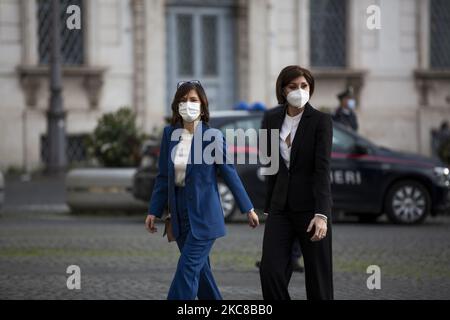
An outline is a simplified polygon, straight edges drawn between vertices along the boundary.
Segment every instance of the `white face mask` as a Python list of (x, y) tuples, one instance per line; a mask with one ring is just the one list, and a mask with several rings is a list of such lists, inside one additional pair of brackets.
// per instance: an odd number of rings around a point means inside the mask
[(354, 110), (356, 106), (356, 102), (355, 99), (350, 99), (347, 101), (347, 105), (350, 109)]
[(303, 89), (300, 88), (298, 89), (290, 92), (287, 96), (287, 100), (290, 105), (294, 107), (301, 108), (309, 101), (309, 92)]
[(200, 114), (201, 103), (197, 102), (193, 102), (187, 101), (189, 102), (180, 102), (179, 105), (179, 113), (185, 122), (192, 122), (198, 118)]

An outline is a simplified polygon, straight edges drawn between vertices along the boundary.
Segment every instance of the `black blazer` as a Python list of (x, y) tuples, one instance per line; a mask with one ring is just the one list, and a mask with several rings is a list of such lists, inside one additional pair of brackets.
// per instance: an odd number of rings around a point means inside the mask
[[(333, 128), (331, 115), (316, 110), (307, 102), (292, 144), (289, 171), (279, 151), (279, 170), (275, 175), (266, 175), (266, 184), (267, 190), (264, 212), (269, 213), (286, 209), (296, 212), (307, 211), (323, 214), (330, 218), (331, 214), (332, 200), (330, 182), (330, 164)], [(280, 130), (287, 110), (287, 104), (276, 107), (265, 112), (262, 122), (261, 129), (267, 129), (268, 155), (271, 156), (270, 130), (275, 129)]]

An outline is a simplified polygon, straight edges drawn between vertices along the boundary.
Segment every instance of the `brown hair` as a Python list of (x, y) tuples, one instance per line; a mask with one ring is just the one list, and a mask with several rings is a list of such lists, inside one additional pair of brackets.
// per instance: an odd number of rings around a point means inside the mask
[(171, 105), (172, 113), (172, 117), (170, 122), (172, 126), (179, 122), (183, 126), (183, 120), (179, 113), (178, 108), (182, 98), (188, 94), (191, 90), (195, 90), (199, 97), (201, 104), (201, 114), (200, 119), (207, 124), (209, 120), (209, 115), (208, 102), (205, 91), (201, 85), (197, 83), (187, 82), (181, 85), (177, 90), (175, 94)]
[(299, 77), (304, 76), (309, 85), (310, 89), (309, 93), (311, 98), (314, 92), (314, 79), (310, 71), (297, 65), (292, 65), (284, 68), (280, 73), (277, 79), (276, 84), (276, 93), (277, 99), (279, 104), (283, 104), (286, 103), (286, 97), (283, 90), (291, 81)]

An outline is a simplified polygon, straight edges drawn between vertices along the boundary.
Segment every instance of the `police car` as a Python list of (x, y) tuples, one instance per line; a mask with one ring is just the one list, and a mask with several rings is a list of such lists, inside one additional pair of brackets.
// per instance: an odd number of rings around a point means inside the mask
[[(369, 222), (374, 221), (382, 214), (386, 214), (392, 223), (407, 224), (421, 223), (429, 215), (449, 212), (450, 171), (441, 161), (415, 154), (396, 151), (376, 145), (338, 123), (333, 123), (333, 143), (330, 176), (333, 201), (333, 214), (340, 212), (350, 215), (358, 216), (361, 221)], [(149, 141), (144, 148), (142, 162), (135, 175), (133, 191), (135, 197), (145, 201), (149, 201), (157, 171), (157, 161), (160, 137), (153, 141)], [(259, 129), (264, 111), (231, 110), (233, 111), (211, 111), (209, 124), (226, 134), (226, 129)], [(265, 190), (264, 175), (261, 174), (260, 164), (247, 164), (236, 164), (236, 169), (255, 207), (263, 209)], [(219, 178), (218, 185), (226, 220), (230, 221), (237, 210), (236, 204), (231, 192), (223, 181)], [(243, 153), (247, 156), (257, 152), (257, 139), (249, 137), (243, 145), (234, 144), (227, 147), (236, 154)]]

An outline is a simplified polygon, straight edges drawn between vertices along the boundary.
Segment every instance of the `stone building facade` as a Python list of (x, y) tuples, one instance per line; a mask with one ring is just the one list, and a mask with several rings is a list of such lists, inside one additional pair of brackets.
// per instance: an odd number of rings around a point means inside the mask
[[(450, 117), (450, 3), (443, 0), (62, 0), (63, 6), (78, 5), (81, 9), (82, 29), (62, 31), (64, 60), (63, 74), (64, 86), (63, 92), (67, 134), (75, 145), (79, 136), (92, 131), (101, 115), (124, 106), (134, 109), (138, 116), (138, 125), (147, 132), (163, 123), (163, 117), (170, 113), (169, 103), (179, 80), (194, 79), (201, 80), (211, 101), (211, 109), (231, 109), (238, 101), (261, 102), (270, 107), (276, 104), (274, 85), (279, 71), (288, 64), (298, 64), (311, 69), (316, 79), (316, 91), (310, 102), (316, 107), (331, 110), (337, 106), (336, 94), (349, 86), (353, 86), (357, 99), (357, 113), (360, 124), (360, 133), (378, 144), (407, 151), (430, 155), (430, 130)], [(46, 131), (46, 112), (49, 100), (47, 59), (48, 33), (48, 0), (0, 0), (0, 169), (4, 170), (12, 166), (31, 170), (41, 167)], [(367, 22), (373, 14), (368, 8), (374, 5), (379, 9), (380, 29), (369, 29)], [(69, 16), (62, 13), (62, 22)]]

